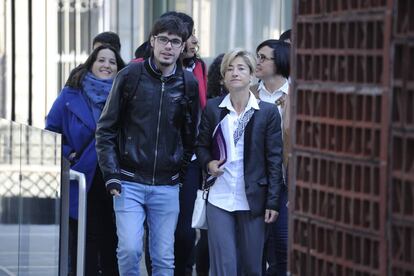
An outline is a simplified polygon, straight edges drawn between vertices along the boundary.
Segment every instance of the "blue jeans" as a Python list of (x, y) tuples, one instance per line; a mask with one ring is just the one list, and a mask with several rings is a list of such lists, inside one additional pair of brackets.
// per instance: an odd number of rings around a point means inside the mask
[(177, 222), (179, 211), (179, 185), (172, 186), (168, 185), (157, 186), (145, 185), (138, 183), (122, 181), (122, 194), (118, 197), (114, 197), (114, 208), (116, 219), (118, 241), (117, 256), (120, 275), (139, 275), (139, 263), (141, 259), (143, 244), (143, 235), (144, 231), (143, 224), (146, 217), (147, 219), (149, 234), (149, 248), (152, 260), (152, 276), (161, 276), (174, 275), (174, 234)]

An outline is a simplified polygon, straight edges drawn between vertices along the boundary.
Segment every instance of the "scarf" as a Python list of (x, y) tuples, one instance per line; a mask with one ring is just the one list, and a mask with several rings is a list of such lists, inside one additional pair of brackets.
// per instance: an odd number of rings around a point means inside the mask
[(238, 124), (236, 129), (233, 134), (234, 144), (235, 146), (243, 134), (246, 126), (252, 117), (255, 110), (252, 108), (250, 109), (244, 113), (242, 118), (238, 120)]
[(85, 76), (82, 82), (83, 92), (87, 99), (89, 103), (89, 105), (92, 110), (93, 116), (96, 123), (99, 119), (101, 114), (107, 98), (112, 87), (113, 79), (99, 79), (89, 71)]

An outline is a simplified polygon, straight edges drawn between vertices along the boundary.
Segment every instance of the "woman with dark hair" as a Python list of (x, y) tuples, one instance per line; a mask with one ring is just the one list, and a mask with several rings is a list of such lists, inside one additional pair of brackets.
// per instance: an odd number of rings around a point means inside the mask
[[(87, 185), (87, 212), (85, 258), (85, 275), (118, 275), (116, 252), (117, 242), (113, 211), (112, 197), (106, 193), (105, 185), (98, 165), (95, 147), (95, 133), (96, 125), (111, 89), (113, 80), (118, 71), (122, 69), (125, 65), (118, 52), (112, 47), (108, 45), (101, 45), (94, 50), (88, 58), (71, 77), (55, 101), (46, 119), (46, 129), (62, 134), (62, 144), (64, 157), (69, 160), (71, 169), (78, 171), (85, 174)], [(70, 275), (75, 275), (76, 267), (76, 262), (78, 203), (78, 184), (71, 181), (70, 186), (70, 219), (69, 223)]]
[[(118, 34), (108, 31), (100, 33), (93, 38), (92, 47), (92, 51), (96, 48), (102, 45), (109, 45), (113, 47), (119, 54), (121, 49), (120, 39), (118, 35)], [(68, 77), (67, 81), (71, 80), (76, 73), (80, 70), (82, 69), (82, 64), (73, 69), (70, 73), (69, 77)], [(64, 84), (68, 86), (68, 83)]]
[[(186, 270), (192, 270), (192, 259), (195, 247), (196, 232), (191, 226), (192, 215), (194, 207), (194, 203), (198, 189), (201, 185), (202, 179), (202, 174), (201, 169), (195, 155), (188, 167), (183, 186), (180, 190), (180, 211), (175, 236), (175, 270), (174, 275), (179, 276), (186, 275)], [(181, 61), (185, 70), (192, 72), (198, 82), (199, 101), (201, 109), (205, 107), (207, 100), (207, 70), (204, 61), (198, 56), (199, 42), (194, 33), (194, 23), (192, 18), (186, 14), (177, 12), (176, 16), (180, 18), (187, 26), (189, 32), (189, 36), (185, 43), (184, 51), (181, 56)]]
[(263, 42), (257, 47), (256, 51), (258, 63), (256, 70), (256, 77), (261, 80), (258, 85), (252, 87), (252, 90), (256, 97), (263, 101), (275, 104), (282, 119), (281, 123), (283, 143), (283, 151), (284, 179), (285, 185), (282, 186), (279, 204), (279, 215), (275, 223), (270, 224), (266, 239), (264, 256), (265, 261), (269, 264), (265, 275), (275, 275), (279, 276), (286, 275), (287, 267), (288, 218), (288, 209), (287, 204), (288, 200), (287, 175), (287, 164), (289, 133), (289, 125), (288, 102), (290, 65), (289, 61), (290, 53), (290, 45), (284, 41), (270, 39)]
[(187, 15), (188, 19), (183, 20), (187, 25), (189, 27), (189, 31), (191, 31), (189, 38), (185, 41), (185, 47), (182, 55), (181, 56), (182, 63), (185, 69), (192, 72), (196, 78), (198, 82), (199, 86), (199, 96), (201, 109), (205, 107), (207, 99), (207, 71), (206, 66), (203, 60), (199, 57), (198, 53), (199, 47), (199, 43), (198, 38), (194, 35), (195, 31), (193, 27), (192, 18)]
[(219, 96), (223, 96), (228, 94), (228, 92), (225, 86), (224, 85), (223, 78), (220, 72), (220, 68), (222, 60), (224, 56), (224, 52), (215, 58), (209, 67), (208, 71), (207, 82), (207, 98), (210, 99)]

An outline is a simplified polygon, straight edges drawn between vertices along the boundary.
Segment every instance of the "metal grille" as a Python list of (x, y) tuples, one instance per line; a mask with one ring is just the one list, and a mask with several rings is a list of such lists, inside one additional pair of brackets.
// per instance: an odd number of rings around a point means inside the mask
[(387, 263), (389, 245), (387, 241), (388, 210), (387, 205), (391, 197), (388, 193), (387, 170), (389, 163), (389, 136), (391, 107), (389, 95), (390, 87), (390, 67), (391, 23), (390, 8), (395, 1), (377, 0), (296, 0), (294, 8), (293, 40), (295, 44), (293, 55), (293, 135), (292, 155), (290, 161), (290, 183), (294, 184), (290, 193), (291, 207), (290, 226), (291, 230), (289, 267), (292, 275), (386, 275), (389, 270)]
[(60, 135), (31, 127), (10, 122), (0, 119), (0, 197), (10, 197), (17, 196), (26, 197), (55, 198), (60, 197), (61, 166), (61, 148)]
[(60, 198), (60, 171), (53, 172), (54, 168), (48, 171), (48, 167), (38, 171), (20, 171), (19, 168), (14, 168), (18, 170), (5, 170), (5, 172), (0, 175), (0, 195), (3, 197), (15, 197), (13, 196), (44, 198)]
[(414, 269), (414, 156), (414, 71), (412, 67), (414, 58), (414, 2), (409, 0), (394, 0), (393, 34), (392, 47), (394, 55), (392, 83), (391, 148), (389, 159), (390, 159), (390, 179), (389, 192), (391, 196), (389, 202), (391, 212), (389, 228), (390, 244), (390, 251), (389, 255), (391, 262), (391, 271), (393, 275), (414, 275)]

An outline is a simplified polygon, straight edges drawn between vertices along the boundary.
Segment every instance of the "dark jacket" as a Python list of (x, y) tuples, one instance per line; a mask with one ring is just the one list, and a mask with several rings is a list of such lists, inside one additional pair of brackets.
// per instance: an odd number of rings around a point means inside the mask
[[(121, 180), (125, 180), (150, 185), (173, 185), (181, 182), (187, 165), (193, 152), (199, 106), (197, 83), (192, 74), (186, 74), (186, 78), (192, 78), (184, 83), (184, 72), (178, 64), (173, 76), (163, 77), (160, 72), (152, 67), (148, 59), (143, 63), (132, 63), (119, 72), (115, 80), (110, 94), (97, 126), (96, 139), (96, 146), (99, 162), (108, 190), (114, 188), (121, 190)], [(125, 83), (134, 80), (128, 79), (129, 70), (136, 70), (137, 66), (142, 66), (138, 84), (132, 94), (125, 100)], [(185, 83), (190, 83), (191, 89), (185, 89)]]
[[(265, 209), (278, 210), (279, 202), (279, 196), (283, 181), (282, 172), (282, 140), (280, 124), (281, 120), (278, 110), (271, 104), (261, 101), (259, 104), (260, 109), (256, 110), (246, 126), (244, 134), (244, 170), (245, 190), (251, 213), (254, 216), (264, 216)], [(202, 168), (206, 170), (208, 163), (213, 160), (211, 154), (212, 134), (217, 124), (228, 114), (228, 109), (219, 107), (219, 105), (225, 97), (219, 97), (208, 100), (207, 105), (203, 112), (196, 144), (196, 151), (197, 157), (201, 164)]]
[[(96, 127), (92, 112), (80, 90), (68, 87), (64, 87), (62, 91), (57, 98), (47, 116), (46, 121), (46, 129), (62, 134), (62, 148), (64, 157), (68, 159), (70, 154), (76, 152), (77, 158), (72, 163), (71, 168), (85, 174), (88, 192), (91, 186), (97, 165), (97, 156), (95, 148), (95, 142), (94, 135)], [(69, 211), (71, 217), (77, 219), (78, 213), (78, 185), (75, 181), (71, 181), (70, 186), (70, 202)]]

